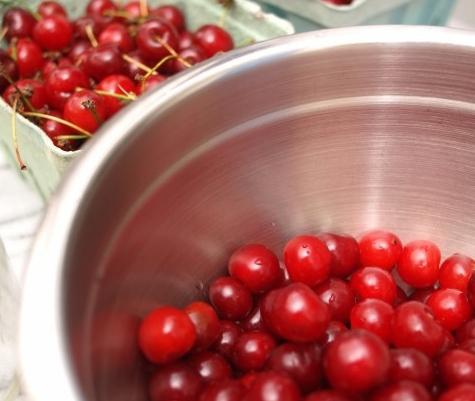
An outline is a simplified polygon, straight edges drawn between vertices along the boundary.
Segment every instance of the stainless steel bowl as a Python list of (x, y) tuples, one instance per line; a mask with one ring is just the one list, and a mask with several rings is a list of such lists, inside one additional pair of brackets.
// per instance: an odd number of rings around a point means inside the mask
[(456, 250), (474, 254), (475, 226), (475, 35), (468, 32), (426, 27), (364, 27), (304, 34), (263, 43), (219, 58), (176, 78), (160, 90), (145, 97), (108, 124), (76, 165), (49, 208), (33, 252), (25, 284), (20, 335), (21, 362), (25, 385), (34, 400), (145, 401), (145, 373), (135, 342), (138, 318), (155, 305), (165, 303), (181, 305), (202, 294), (205, 283), (223, 270), (230, 251), (246, 241), (260, 241), (278, 250), (292, 234), (328, 230), (357, 233), (376, 226), (394, 230), (405, 240), (418, 237), (436, 240), (447, 254)]

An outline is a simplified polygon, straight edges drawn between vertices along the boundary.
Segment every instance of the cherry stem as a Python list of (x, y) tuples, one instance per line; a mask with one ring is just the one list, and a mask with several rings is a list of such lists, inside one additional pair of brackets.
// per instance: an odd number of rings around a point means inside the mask
[(226, 24), (226, 21), (230, 12), (230, 7), (227, 5), (223, 5), (224, 8), (219, 21), (218, 25), (222, 28), (224, 28)]
[(169, 53), (180, 61), (184, 66), (188, 68), (192, 67), (192, 65), (188, 62), (175, 51), (168, 43), (158, 36), (155, 36), (156, 40), (164, 47), (166, 48)]
[(11, 79), (9, 75), (4, 72), (0, 69), (0, 76), (2, 76), (8, 83), (14, 87), (17, 93), (28, 108), (32, 111), (36, 111), (36, 109), (34, 108), (29, 100), (18, 87), (15, 82)]
[(144, 88), (146, 80), (157, 70), (162, 66), (162, 65), (170, 60), (178, 58), (174, 55), (170, 55), (168, 56), (167, 56), (158, 62), (151, 70), (151, 71), (146, 74), (142, 78), (142, 89)]
[(142, 18), (148, 17), (149, 13), (148, 1), (146, 0), (140, 0), (140, 14)]
[(21, 170), (25, 170), (26, 166), (23, 161), (20, 154), (17, 138), (17, 127), (16, 123), (17, 117), (17, 109), (19, 97), (18, 96), (14, 99), (12, 107), (13, 108), (11, 124), (12, 124), (12, 131), (13, 147), (14, 145), (16, 159), (18, 163)]
[(90, 42), (93, 47), (98, 47), (98, 43), (93, 31), (92, 25), (86, 25), (85, 30), (87, 36)]
[(36, 112), (24, 112), (23, 115), (27, 117), (35, 117), (54, 121), (69, 127), (79, 132), (88, 137), (92, 137), (91, 133), (76, 125), (68, 121), (58, 117), (42, 113)]
[(148, 73), (153, 70), (147, 66), (139, 61), (133, 58), (126, 54), (123, 54), (122, 56), (124, 60), (131, 64), (133, 64), (137, 66), (139, 68)]
[(133, 19), (129, 13), (125, 11), (115, 10), (107, 10), (102, 14), (109, 17), (117, 17), (124, 18), (128, 20), (133, 20)]
[(1, 41), (5, 38), (5, 34), (6, 35), (8, 31), (8, 27), (4, 27), (0, 33), (0, 41)]
[(252, 38), (248, 37), (238, 44), (236, 47), (242, 47), (256, 43), (254, 42), (256, 41)]
[(128, 93), (124, 95), (106, 91), (95, 89), (95, 92), (100, 95), (104, 96), (108, 96), (114, 98), (126, 101), (132, 101), (136, 99), (135, 95)]
[(87, 139), (90, 137), (86, 135), (59, 135), (61, 136), (57, 136), (56, 139), (61, 140), (78, 140)]

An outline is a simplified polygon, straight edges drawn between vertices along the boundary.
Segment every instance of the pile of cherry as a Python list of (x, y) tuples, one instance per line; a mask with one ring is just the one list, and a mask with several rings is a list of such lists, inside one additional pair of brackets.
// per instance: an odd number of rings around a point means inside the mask
[(6, 102), (42, 128), (57, 146), (65, 150), (75, 150), (100, 127), (102, 123), (142, 93), (159, 84), (169, 76), (181, 71), (218, 53), (228, 51), (234, 47), (232, 38), (227, 31), (216, 25), (205, 25), (193, 33), (187, 30), (183, 13), (175, 6), (148, 7), (146, 0), (131, 0), (120, 7), (111, 0), (89, 0), (85, 15), (73, 21), (69, 19), (66, 11), (59, 3), (52, 1), (42, 1), (35, 13), (19, 7), (11, 7), (3, 16), (3, 35), (9, 45), (7, 51), (0, 50), (0, 89)]
[(260, 244), (246, 245), (232, 253), (228, 265), (229, 276), (217, 277), (208, 287), (209, 302), (196, 301), (182, 309), (161, 305), (142, 320), (137, 342), (146, 358), (157, 366), (149, 381), (150, 401), (431, 401), (475, 401), (475, 320), (472, 315), (475, 304), (475, 260), (460, 254), (454, 254), (441, 263), (441, 253), (436, 244), (426, 240), (418, 240), (402, 245), (398, 237), (390, 232), (378, 230), (366, 233), (358, 241), (350, 236), (330, 234), (297, 236), (288, 242), (283, 253), (283, 265), (271, 250)]

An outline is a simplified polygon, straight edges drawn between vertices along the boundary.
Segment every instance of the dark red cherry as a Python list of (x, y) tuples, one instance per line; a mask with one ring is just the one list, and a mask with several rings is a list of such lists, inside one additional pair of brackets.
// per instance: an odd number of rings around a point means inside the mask
[(127, 53), (133, 50), (135, 46), (135, 43), (126, 26), (120, 23), (111, 23), (102, 31), (98, 39), (99, 44), (104, 45), (111, 44), (117, 46), (122, 53)]
[(84, 40), (77, 40), (71, 47), (69, 51), (68, 56), (71, 60), (73, 64), (77, 66), (81, 66), (84, 63), (85, 59), (85, 55), (89, 49), (91, 49), (91, 45), (88, 41)]
[(24, 102), (18, 91), (29, 101), (32, 107), (38, 110), (43, 108), (46, 106), (47, 100), (46, 93), (44, 85), (40, 81), (31, 79), (23, 79), (16, 82), (15, 86), (11, 85), (6, 89), (3, 95), (4, 100), (10, 105), (13, 105), (15, 99), (18, 98), (18, 110), (24, 110), (31, 111), (27, 105)]
[(154, 89), (163, 83), (166, 79), (166, 77), (162, 75), (158, 74), (157, 75), (153, 75), (148, 78), (144, 83), (140, 83), (137, 88), (137, 92), (140, 94), (150, 91)]
[(241, 401), (245, 393), (245, 389), (243, 385), (237, 380), (228, 380), (212, 383), (206, 387), (199, 397), (199, 401)]
[(454, 254), (445, 260), (442, 264), (440, 269), (439, 282), (441, 288), (451, 288), (466, 292), (469, 282), (475, 268), (475, 261), (471, 258), (467, 256), (459, 254)]
[(117, 74), (122, 74), (125, 70), (125, 63), (122, 58), (120, 50), (114, 45), (101, 45), (95, 48), (92, 48), (87, 52), (84, 63), (84, 69), (87, 74), (96, 80), (100, 81), (110, 75)]
[[(71, 128), (67, 126), (56, 121), (51, 120), (47, 119), (42, 119), (41, 127), (51, 140), (53, 141), (54, 145), (63, 150), (68, 151), (74, 151), (78, 149), (82, 145), (82, 141), (78, 140), (66, 139), (60, 138), (63, 136), (76, 135), (77, 133)], [(55, 117), (62, 118), (62, 114), (56, 111), (52, 111), (48, 113)]]
[(184, 310), (187, 314), (195, 327), (197, 336), (195, 344), (195, 349), (200, 350), (208, 349), (218, 338), (221, 332), (220, 322), (214, 309), (208, 303), (200, 301), (195, 301), (187, 306)]
[(475, 399), (475, 385), (467, 383), (465, 384), (460, 384), (453, 387), (449, 389), (442, 393), (438, 400), (439, 401), (471, 401)]
[(188, 361), (188, 363), (199, 375), (204, 382), (214, 382), (226, 380), (231, 377), (231, 367), (224, 357), (217, 353), (206, 351), (202, 351), (192, 356)]
[(173, 26), (174, 26), (177, 31), (180, 32), (184, 31), (185, 27), (185, 18), (183, 14), (180, 9), (174, 6), (166, 5), (152, 10), (151, 15), (158, 17), (166, 21)]
[(331, 321), (329, 324), (322, 337), (320, 338), (319, 343), (324, 347), (335, 340), (338, 336), (347, 331), (348, 331), (348, 328), (342, 322), (338, 321)]
[(230, 34), (222, 28), (218, 26), (209, 24), (211, 25), (203, 25), (195, 34), (196, 41), (204, 51), (207, 56), (211, 57), (218, 53), (228, 51), (233, 49), (234, 45), (233, 40)]
[(350, 312), (355, 304), (355, 296), (349, 285), (343, 280), (331, 278), (327, 281), (317, 286), (314, 290), (321, 300), (327, 304), (331, 313), (332, 320), (349, 321)]
[(319, 234), (319, 239), (323, 241), (332, 255), (331, 262), (331, 276), (336, 277), (345, 278), (354, 272), (359, 267), (359, 247), (357, 241), (353, 237), (345, 235), (338, 235), (330, 233)]
[(412, 348), (391, 349), (391, 367), (389, 375), (390, 381), (395, 382), (403, 380), (408, 380), (420, 383), (430, 389), (434, 382), (435, 373), (433, 364), (430, 358), (422, 352)]
[(252, 312), (243, 320), (240, 323), (241, 328), (245, 331), (251, 331), (255, 330), (264, 331), (268, 331), (261, 314), (260, 307), (260, 303), (254, 307)]
[(188, 48), (194, 45), (196, 45), (196, 40), (191, 32), (187, 31), (185, 31), (180, 33), (178, 40), (178, 50), (183, 50)]
[(9, 7), (3, 16), (2, 27), (7, 29), (5, 37), (9, 40), (13, 38), (20, 38), (31, 37), (33, 32), (34, 27), (37, 21), (33, 15), (28, 11), (20, 7)]
[(456, 338), (459, 343), (462, 342), (467, 341), (465, 340), (475, 339), (475, 319), (471, 319), (466, 322), (459, 327), (456, 332)]
[(287, 375), (281, 372), (267, 371), (258, 374), (256, 377), (244, 399), (246, 401), (301, 401), (301, 396), (297, 384)]
[(468, 383), (475, 384), (475, 355), (469, 352), (460, 350), (450, 350), (443, 354), (438, 363), (439, 374), (443, 382), (448, 386), (453, 386), (459, 384)]
[(62, 5), (55, 1), (51, 1), (45, 0), (47, 1), (42, 1), (38, 7), (38, 13), (42, 18), (48, 17), (54, 15), (60, 15), (64, 17), (67, 17), (67, 13), (65, 9)]
[(220, 331), (217, 339), (212, 348), (217, 352), (229, 359), (231, 359), (235, 345), (237, 342), (241, 334), (241, 330), (238, 325), (233, 322), (224, 320), (219, 322), (220, 326)]
[(445, 288), (447, 289), (441, 289), (431, 294), (427, 300), (427, 304), (431, 309), (435, 317), (441, 324), (445, 328), (450, 331), (458, 329), (460, 326), (472, 316), (472, 308), (465, 294), (460, 290)]
[(376, 391), (371, 397), (371, 401), (402, 401), (400, 400), (409, 401), (432, 401), (432, 397), (426, 388), (419, 383), (408, 381), (402, 381), (400, 382), (388, 384)]
[(91, 17), (87, 16), (83, 16), (74, 21), (73, 25), (74, 29), (73, 29), (75, 37), (89, 41), (86, 27), (89, 27), (96, 38), (98, 37), (103, 28), (103, 26), (95, 19)]
[(0, 92), (3, 92), (8, 85), (9, 85), (9, 81), (5, 78), (6, 75), (11, 81), (15, 81), (19, 78), (19, 73), (17, 65), (11, 57), (5, 51), (0, 49), (0, 63), (1, 71), (5, 76), (0, 75)]
[(305, 401), (354, 401), (342, 393), (338, 392), (334, 390), (321, 390), (313, 393), (307, 396), (304, 400)]
[(142, 15), (142, 11), (141, 7), (140, 0), (131, 0), (126, 3), (123, 7), (123, 11), (125, 11), (128, 15), (128, 19), (130, 20), (139, 19)]
[(238, 339), (234, 347), (233, 354), (233, 363), (241, 372), (253, 371), (257, 371), (262, 369), (268, 360), (272, 352), (276, 345), (274, 338), (268, 333), (260, 331), (250, 331), (242, 334)]
[(199, 63), (203, 61), (207, 58), (205, 54), (200, 47), (196, 46), (192, 46), (180, 51), (179, 52), (180, 59), (172, 60), (172, 65), (171, 70), (172, 68), (173, 73), (178, 73), (190, 67), (181, 60), (185, 60), (188, 64), (192, 66)]
[(235, 321), (243, 319), (250, 313), (253, 307), (253, 302), (252, 295), (246, 287), (234, 278), (230, 277), (220, 277), (212, 282), (209, 288), (209, 298), (211, 303), (222, 318)]
[(137, 47), (144, 58), (154, 63), (155, 63), (167, 56), (171, 54), (163, 44), (164, 43), (175, 49), (177, 46), (178, 40), (178, 36), (175, 28), (163, 20), (157, 19), (152, 19), (140, 26), (136, 38)]

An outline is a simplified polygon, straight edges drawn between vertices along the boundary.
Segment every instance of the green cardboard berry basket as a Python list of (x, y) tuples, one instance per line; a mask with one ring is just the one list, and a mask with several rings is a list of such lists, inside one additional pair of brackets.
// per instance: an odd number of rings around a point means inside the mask
[[(39, 192), (43, 199), (47, 200), (56, 188), (64, 172), (81, 151), (67, 152), (55, 147), (52, 142), (42, 130), (21, 116), (17, 114), (16, 125), (16, 130), (18, 149), (26, 168), (21, 171), (15, 156), (15, 149), (13, 145), (12, 124), (12, 109), (0, 98), (0, 144), (11, 162), (22, 176)], [(294, 33), (294, 29), (291, 23), (272, 14), (264, 13), (258, 4), (247, 0), (234, 0), (233, 4), (226, 13), (224, 20), (224, 26), (231, 34), (237, 46)], [(149, 6), (156, 6), (166, 4), (177, 5), (184, 11), (189, 29), (196, 30), (199, 26), (209, 23), (217, 23), (222, 20), (224, 9), (216, 0), (149, 0)], [(82, 15), (87, 4), (87, 0), (59, 0), (67, 9), (72, 19)], [(0, 18), (11, 5), (18, 5), (34, 10), (41, 0), (21, 0), (13, 1), (3, 0), (0, 4)]]

